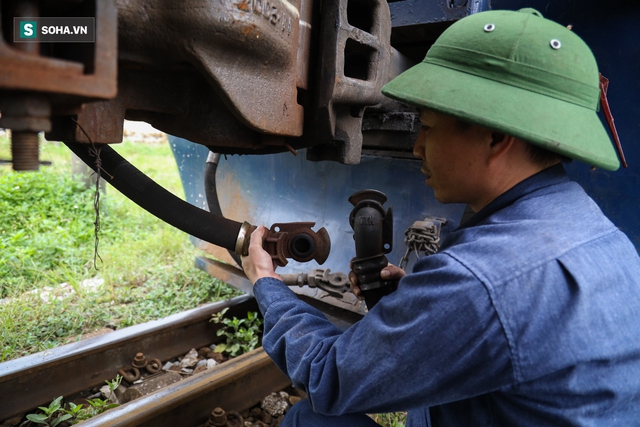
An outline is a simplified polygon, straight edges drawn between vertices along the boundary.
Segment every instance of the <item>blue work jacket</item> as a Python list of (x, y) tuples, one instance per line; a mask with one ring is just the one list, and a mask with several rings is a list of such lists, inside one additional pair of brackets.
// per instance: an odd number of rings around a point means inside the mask
[(437, 254), (419, 260), (412, 273), (401, 279), (397, 291), (383, 298), (364, 318), (343, 332), (332, 325), (321, 313), (298, 299), (282, 282), (268, 277), (257, 281), (254, 291), (265, 321), (263, 348), (294, 384), (307, 392), (315, 412), (331, 415), (347, 413), (375, 413), (409, 410), (407, 426), (640, 426), (640, 260), (635, 248), (624, 234), (611, 223), (577, 183), (571, 182), (560, 164), (536, 174), (507, 191), (448, 236)]

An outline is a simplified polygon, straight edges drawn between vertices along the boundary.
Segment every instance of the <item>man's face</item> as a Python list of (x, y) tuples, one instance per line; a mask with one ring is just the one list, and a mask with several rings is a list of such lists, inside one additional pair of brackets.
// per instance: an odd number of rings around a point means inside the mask
[(483, 176), (483, 169), (486, 165), (486, 149), (489, 144), (486, 140), (487, 130), (479, 126), (472, 126), (469, 130), (462, 132), (456, 129), (456, 119), (433, 111), (421, 110), (421, 120), (422, 128), (413, 150), (414, 155), (423, 160), (421, 170), (427, 177), (425, 182), (429, 187), (433, 188), (436, 199), (442, 203), (467, 203), (473, 205), (480, 195), (481, 191), (480, 183)]

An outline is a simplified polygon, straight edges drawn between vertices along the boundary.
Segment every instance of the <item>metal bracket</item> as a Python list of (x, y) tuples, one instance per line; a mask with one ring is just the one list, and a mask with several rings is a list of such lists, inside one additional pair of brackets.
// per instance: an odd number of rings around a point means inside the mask
[(308, 273), (290, 274), (282, 274), (281, 276), (284, 282), (289, 286), (297, 286), (302, 287), (307, 285), (311, 288), (318, 288), (326, 292), (336, 298), (341, 298), (350, 288), (349, 282), (346, 274), (341, 272), (331, 273), (331, 269), (312, 269)]
[(362, 125), (364, 106), (376, 105), (385, 99), (379, 91), (388, 78), (391, 55), (390, 41), (391, 27), (391, 18), (387, 2), (382, 0), (374, 0), (363, 2), (344, 0), (323, 1), (319, 77), (317, 84), (318, 101), (314, 122), (320, 133), (319, 138), (323, 143), (309, 149), (306, 156), (311, 160), (333, 160), (347, 164), (356, 164), (360, 162), (362, 143)]

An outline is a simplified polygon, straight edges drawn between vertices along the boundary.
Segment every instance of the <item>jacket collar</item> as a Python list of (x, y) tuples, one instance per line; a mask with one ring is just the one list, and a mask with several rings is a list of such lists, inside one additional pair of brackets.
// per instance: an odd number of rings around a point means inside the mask
[(570, 181), (562, 164), (557, 164), (541, 171), (522, 181), (499, 196), (465, 222), (459, 226), (457, 230), (459, 230), (475, 226), (496, 212), (510, 205), (520, 198), (542, 188)]

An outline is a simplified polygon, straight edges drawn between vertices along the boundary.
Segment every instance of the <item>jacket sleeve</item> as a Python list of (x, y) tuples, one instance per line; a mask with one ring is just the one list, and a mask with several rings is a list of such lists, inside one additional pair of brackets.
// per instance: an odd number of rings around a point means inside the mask
[(282, 282), (269, 278), (260, 279), (256, 284), (254, 291), (265, 320), (263, 343), (264, 349), (295, 386), (305, 390), (315, 411), (327, 415), (386, 412), (436, 405), (486, 393), (512, 383), (514, 379), (508, 341), (488, 293), (482, 283), (457, 261), (445, 254), (439, 254), (421, 259), (413, 273), (401, 280), (397, 291), (385, 297), (361, 320), (343, 332), (330, 323), (321, 312), (303, 302)]

